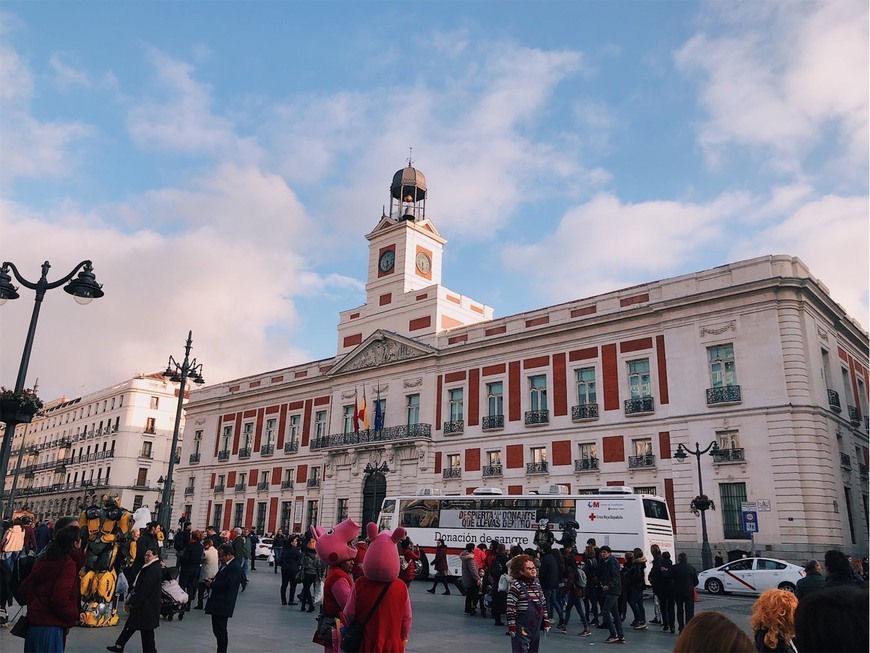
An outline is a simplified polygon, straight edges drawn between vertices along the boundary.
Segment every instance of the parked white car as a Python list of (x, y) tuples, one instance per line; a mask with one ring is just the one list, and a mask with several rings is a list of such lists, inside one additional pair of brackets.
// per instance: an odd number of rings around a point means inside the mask
[(273, 538), (261, 537), (256, 546), (255, 554), (255, 558), (259, 560), (268, 560), (272, 552)]
[(794, 592), (798, 580), (805, 576), (805, 568), (781, 560), (756, 557), (758, 558), (745, 558), (699, 573), (699, 587), (713, 594), (722, 594), (727, 592), (759, 594), (767, 589), (781, 589)]

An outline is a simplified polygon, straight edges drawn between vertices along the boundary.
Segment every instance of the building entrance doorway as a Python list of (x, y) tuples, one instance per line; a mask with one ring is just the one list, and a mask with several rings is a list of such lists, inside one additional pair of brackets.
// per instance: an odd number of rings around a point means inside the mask
[(365, 537), (366, 533), (366, 525), (370, 522), (377, 522), (378, 515), (383, 501), (386, 496), (386, 492), (387, 484), (385, 475), (380, 472), (375, 472), (368, 474), (363, 487), (362, 524), (362, 536)]

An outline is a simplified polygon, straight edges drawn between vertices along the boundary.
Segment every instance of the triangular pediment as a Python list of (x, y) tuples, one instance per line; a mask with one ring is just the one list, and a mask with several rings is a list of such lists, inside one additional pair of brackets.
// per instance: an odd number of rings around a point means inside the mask
[(352, 351), (347, 354), (344, 359), (329, 371), (329, 375), (333, 376), (355, 371), (379, 367), (412, 359), (436, 354), (438, 350), (415, 340), (390, 331), (379, 329), (374, 332)]

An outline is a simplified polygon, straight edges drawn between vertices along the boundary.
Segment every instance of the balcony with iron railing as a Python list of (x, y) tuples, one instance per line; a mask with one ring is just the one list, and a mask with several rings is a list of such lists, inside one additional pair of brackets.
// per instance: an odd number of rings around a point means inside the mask
[(654, 398), (650, 396), (640, 397), (625, 400), (624, 405), (624, 411), (626, 416), (646, 414), (654, 412), (655, 408)]
[(243, 448), (239, 450), (238, 455), (239, 459), (247, 459), (251, 457), (251, 449), (249, 448)]
[(548, 463), (543, 461), (539, 462), (531, 462), (526, 464), (526, 474), (539, 474), (548, 473)]
[(543, 409), (541, 410), (531, 410), (525, 412), (524, 422), (526, 426), (530, 426), (545, 425), (549, 423), (549, 409)]
[(246, 484), (244, 483), (236, 483), (234, 489), (236, 493), (240, 492), (244, 492), (246, 489)]
[(431, 440), (431, 425), (424, 423), (404, 425), (389, 427), (378, 430), (371, 429), (354, 433), (346, 433), (334, 434), (313, 438), (310, 444), (310, 449), (314, 450), (343, 448), (374, 443), (404, 441), (412, 441), (422, 439)]
[(201, 458), (201, 454), (199, 453), (192, 453), (189, 457), (189, 464), (197, 464), (199, 463)]
[(449, 467), (442, 470), (442, 479), (461, 479), (461, 468), (457, 467)]
[(848, 416), (850, 423), (854, 426), (860, 425), (861, 421), (858, 409), (854, 406), (848, 405)]
[(298, 441), (293, 440), (284, 444), (284, 453), (297, 453), (299, 449)]
[(185, 496), (192, 495), (194, 494), (195, 490), (194, 486), (188, 486), (184, 488), (184, 494)]
[(629, 469), (650, 468), (655, 467), (655, 454), (642, 454), (644, 455), (629, 456), (628, 461), (629, 465)]
[(838, 413), (842, 410), (839, 396), (838, 392), (832, 389), (828, 388), (827, 390), (829, 406), (832, 410)]
[(742, 448), (721, 448), (713, 452), (713, 463), (745, 462), (745, 450)]
[(495, 430), (504, 428), (504, 415), (491, 415), (482, 417), (482, 430), (485, 431)]
[(737, 385), (726, 385), (706, 389), (706, 402), (708, 406), (717, 405), (722, 405), (739, 403), (742, 401), (741, 392), (741, 386)]
[(261, 446), (260, 453), (261, 456), (269, 456), (273, 455), (274, 451), (274, 445), (270, 444), (266, 444)]
[(218, 452), (218, 461), (225, 461), (229, 460), (230, 456), (230, 451), (228, 450), (222, 450)]
[(225, 485), (219, 484), (221, 485), (215, 485), (214, 490), (214, 494), (223, 493), (225, 489)]
[(848, 470), (852, 469), (851, 463), (851, 459), (849, 455), (843, 452), (840, 452), (840, 464), (841, 468)]
[(443, 431), (445, 435), (456, 434), (460, 434), (464, 432), (464, 420), (454, 420), (452, 421), (448, 421), (443, 423)]
[(572, 421), (577, 422), (582, 421), (595, 420), (599, 418), (599, 407), (597, 403), (589, 403), (585, 404), (580, 404), (572, 407)]
[(258, 491), (267, 490), (269, 486), (269, 482), (259, 482), (257, 485), (257, 489)]
[(489, 466), (484, 466), (482, 469), (482, 473), (483, 477), (501, 477), (503, 473), (502, 466), (500, 465), (491, 465)]
[(281, 488), (282, 490), (287, 489), (293, 489), (294, 485), (292, 480), (285, 480), (281, 482)]
[(320, 478), (308, 478), (306, 484), (307, 488), (319, 488), (320, 486)]
[(589, 471), (598, 471), (599, 467), (599, 462), (597, 458), (591, 457), (589, 458), (577, 459), (574, 464), (576, 472)]

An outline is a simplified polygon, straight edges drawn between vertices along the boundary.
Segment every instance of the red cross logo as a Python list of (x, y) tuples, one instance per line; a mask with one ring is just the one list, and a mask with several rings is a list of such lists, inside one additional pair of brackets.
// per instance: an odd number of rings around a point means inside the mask
[(593, 513), (590, 513), (589, 517), (590, 521), (594, 521), (596, 517), (597, 516)]

